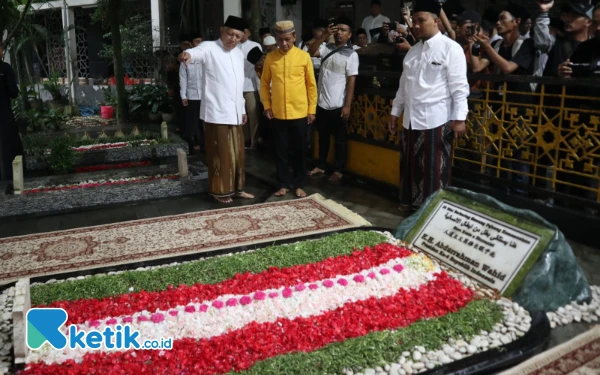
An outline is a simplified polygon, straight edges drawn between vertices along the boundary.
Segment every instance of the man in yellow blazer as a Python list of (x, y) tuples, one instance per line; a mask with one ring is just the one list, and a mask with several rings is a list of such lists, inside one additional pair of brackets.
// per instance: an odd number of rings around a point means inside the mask
[[(279, 48), (266, 56), (261, 78), (260, 93), (261, 100), (265, 110), (265, 115), (272, 123), (271, 129), (273, 137), (279, 190), (274, 195), (283, 196), (293, 189), (297, 198), (305, 197), (307, 193), (303, 189), (307, 174), (306, 154), (307, 150), (307, 127), (315, 121), (317, 101), (317, 89), (312, 62), (308, 53), (294, 46), (296, 35), (293, 21), (280, 21), (275, 24), (276, 41)], [(293, 175), (290, 174), (288, 160), (293, 168)]]

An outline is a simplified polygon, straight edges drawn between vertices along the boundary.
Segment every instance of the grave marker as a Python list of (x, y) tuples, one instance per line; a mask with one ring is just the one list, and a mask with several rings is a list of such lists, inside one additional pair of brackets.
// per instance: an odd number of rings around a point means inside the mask
[(30, 291), (30, 279), (20, 279), (15, 285), (15, 296), (13, 304), (13, 310), (12, 314), (13, 324), (13, 347), (15, 360), (15, 364), (23, 364), (27, 355), (28, 349), (26, 345), (26, 317), (27, 311), (31, 308)]
[(163, 122), (161, 125), (161, 138), (164, 139), (168, 139), (168, 129), (167, 122)]
[(15, 195), (21, 195), (24, 190), (23, 162), (23, 158), (22, 155), (17, 155), (12, 163), (13, 171), (13, 187)]
[(418, 249), (437, 259), (441, 262), (469, 276), (482, 284), (497, 290), (505, 296), (511, 296), (518, 288), (528, 272), (552, 239), (554, 232), (550, 229), (499, 210), (471, 200), (463, 196), (445, 190), (440, 192), (431, 200), (424, 213), (407, 234), (406, 241), (412, 244), (414, 248)]
[(179, 177), (182, 178), (187, 177), (189, 173), (188, 167), (187, 154), (183, 149), (179, 148), (177, 150), (178, 161), (178, 165)]

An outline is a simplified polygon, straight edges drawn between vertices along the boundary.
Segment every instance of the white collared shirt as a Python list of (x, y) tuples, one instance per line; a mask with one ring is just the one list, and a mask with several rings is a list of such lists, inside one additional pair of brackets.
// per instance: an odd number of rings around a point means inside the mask
[(424, 130), (433, 129), (453, 120), (465, 121), (468, 113), (468, 107), (467, 98), (470, 92), (467, 77), (467, 69), (464, 51), (458, 43), (439, 33), (427, 41), (418, 43), (411, 48), (404, 59), (403, 70), (398, 91), (392, 105), (391, 115), (398, 117), (404, 112), (403, 125), (405, 129)]
[[(352, 49), (343, 49), (332, 55), (323, 63), (319, 72), (318, 81), (318, 106), (327, 110), (332, 110), (344, 107), (347, 91), (347, 77), (358, 75), (359, 63), (358, 54)], [(321, 45), (319, 49), (320, 57), (322, 60), (337, 48), (333, 43), (328, 45)]]
[(202, 98), (200, 113), (200, 118), (209, 123), (231, 125), (242, 125), (242, 117), (245, 113), (245, 101), (243, 97), (244, 77), (244, 58), (241, 49), (237, 48), (230, 50), (225, 49), (221, 40), (213, 41), (207, 41), (194, 48), (186, 50), (192, 56), (192, 63), (199, 63), (203, 71)]
[(180, 95), (182, 99), (195, 100), (202, 100), (202, 68), (201, 64), (196, 63), (194, 64), (190, 64), (186, 67), (185, 63), (181, 63), (179, 72), (180, 86)]
[(257, 75), (255, 70), (254, 65), (247, 61), (248, 54), (253, 48), (258, 47), (262, 50), (262, 46), (254, 41), (248, 40), (243, 43), (239, 43), (238, 46), (242, 51), (244, 56), (244, 69), (245, 73), (244, 88), (244, 92), (252, 92), (260, 90), (260, 80)]
[(373, 39), (373, 41), (377, 41), (379, 34), (376, 34), (372, 39), (371, 35), (370, 30), (379, 28), (383, 26), (383, 23), (389, 23), (390, 19), (380, 13), (377, 17), (370, 16), (366, 16), (362, 23), (362, 26), (367, 32), (368, 43), (371, 43)]

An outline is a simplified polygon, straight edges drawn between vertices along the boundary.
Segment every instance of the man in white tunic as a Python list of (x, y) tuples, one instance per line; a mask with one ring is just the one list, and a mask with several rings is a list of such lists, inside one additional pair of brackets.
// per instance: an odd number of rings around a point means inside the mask
[(248, 122), (244, 126), (244, 131), (246, 144), (251, 149), (255, 149), (257, 145), (257, 134), (258, 126), (262, 112), (259, 107), (260, 103), (259, 89), (260, 85), (260, 80), (255, 70), (255, 66), (248, 61), (248, 53), (255, 48), (262, 50), (261, 45), (249, 39), (252, 34), (247, 24), (244, 34), (238, 46), (244, 54), (244, 67), (245, 71), (244, 90), (245, 107), (248, 118)]
[(207, 165), (209, 173), (209, 193), (218, 201), (222, 203), (232, 203), (232, 196), (250, 199), (255, 197), (245, 192), (244, 136), (242, 126), (247, 120), (243, 95), (244, 81), (244, 57), (242, 51), (236, 47), (243, 35), (245, 28), (245, 21), (237, 17), (229, 16), (223, 27), (220, 28), (221, 36), (217, 41), (207, 41), (196, 47), (185, 51), (179, 59), (187, 65), (194, 63), (201, 64), (204, 76), (200, 117), (205, 122), (207, 161)]
[[(190, 145), (190, 152), (194, 151), (198, 151), (205, 146), (204, 135), (204, 131), (202, 123), (200, 119), (200, 111), (202, 95), (202, 65), (197, 63), (187, 66), (182, 62), (179, 71), (180, 91), (180, 95), (182, 99), (182, 104), (185, 108), (185, 126), (186, 138)], [(202, 41), (201, 36), (193, 39), (193, 47), (197, 47)]]
[(438, 29), (440, 9), (440, 4), (435, 0), (421, 0), (414, 6), (412, 32), (419, 42), (410, 49), (404, 59), (403, 70), (398, 91), (393, 103), (388, 125), (389, 131), (396, 135), (398, 118), (404, 112), (401, 143), (400, 198), (402, 211), (408, 211), (419, 208), (432, 193), (450, 184), (453, 143), (454, 137), (462, 137), (465, 132), (465, 122), (468, 112), (467, 98), (469, 94), (469, 87), (466, 74), (467, 70), (464, 52), (460, 45), (449, 38), (444, 37)]
[(390, 19), (387, 17), (381, 14), (381, 8), (382, 8), (380, 0), (371, 0), (371, 15), (366, 17), (365, 18), (362, 23), (362, 28), (366, 30), (367, 34), (368, 43), (376, 42), (378, 40), (380, 32), (371, 32), (371, 30), (376, 30), (381, 29), (384, 23), (390, 23)]

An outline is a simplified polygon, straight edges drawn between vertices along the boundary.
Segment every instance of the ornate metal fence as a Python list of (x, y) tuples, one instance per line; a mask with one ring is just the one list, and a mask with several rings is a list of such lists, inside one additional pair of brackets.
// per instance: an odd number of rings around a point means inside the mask
[[(464, 139), (456, 141), (453, 164), (456, 175), (506, 188), (508, 192), (529, 196), (551, 202), (554, 198), (563, 204), (595, 213), (600, 206), (600, 80), (565, 80), (548, 78), (501, 76), (471, 76), (472, 80), (480, 80), (481, 91), (473, 92), (469, 100), (469, 115), (467, 121), (467, 135)], [(361, 71), (359, 77), (360, 84), (354, 101), (348, 131), (350, 137), (390, 148), (397, 148), (400, 141), (400, 133), (392, 135), (387, 132), (387, 122), (400, 73)], [(537, 84), (536, 91), (529, 90), (530, 84)], [(515, 91), (513, 85), (519, 85), (522, 91)]]

